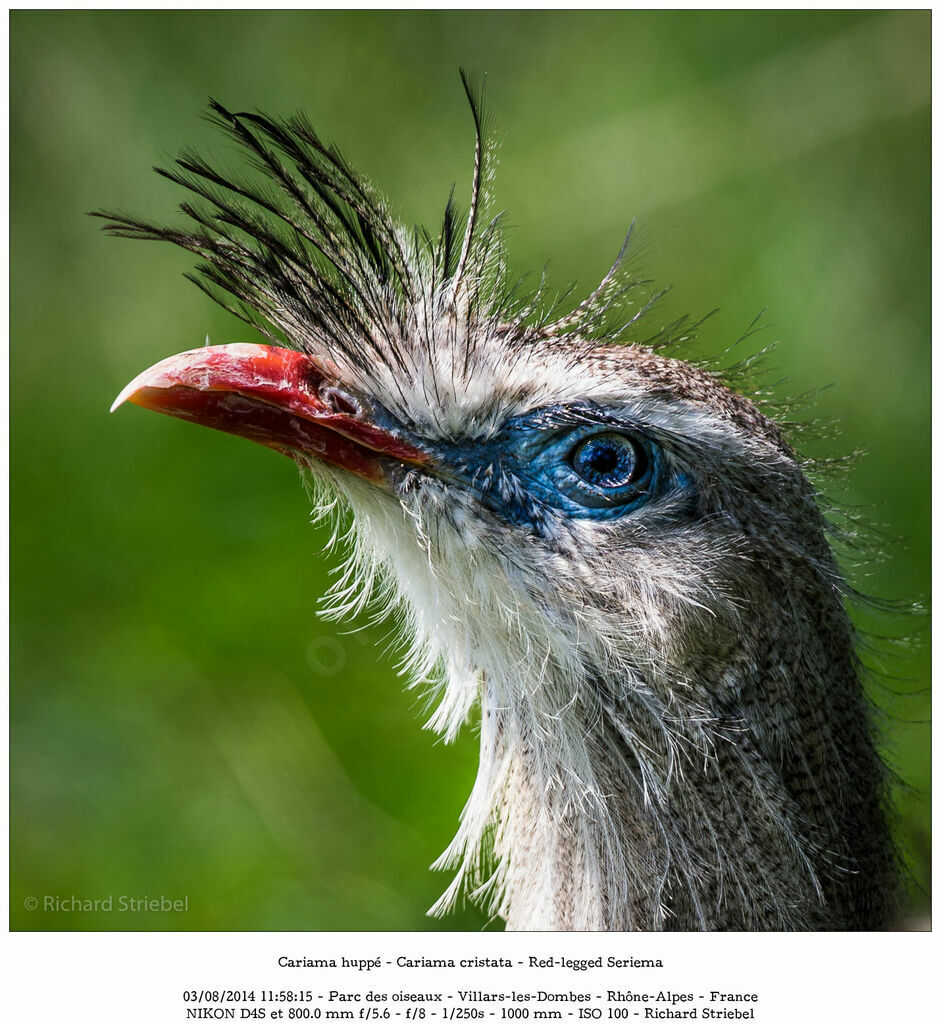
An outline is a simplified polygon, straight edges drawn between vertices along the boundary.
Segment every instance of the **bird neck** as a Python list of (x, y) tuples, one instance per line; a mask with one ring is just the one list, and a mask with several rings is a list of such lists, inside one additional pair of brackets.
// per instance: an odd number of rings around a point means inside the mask
[(737, 650), (711, 654), (701, 665), (638, 666), (606, 680), (588, 670), (576, 680), (554, 676), (543, 663), (528, 682), (487, 677), (482, 687), (481, 753), (479, 773), (457, 837), (438, 866), (458, 867), (458, 877), (437, 908), (445, 907), (462, 887), (489, 900), (491, 909), (517, 930), (826, 929), (885, 927), (891, 895), (892, 860), (880, 805), (882, 771), (871, 741), (845, 614), (837, 602), (821, 610), (824, 643), (805, 636), (799, 658), (781, 658), (758, 623), (741, 638)]
[(634, 548), (630, 570), (567, 558), (568, 571), (558, 571), (553, 554), (527, 548), (527, 557), (545, 559), (536, 574), (522, 557), (497, 560), (488, 547), (431, 530), (423, 543), (395, 544), (400, 522), (389, 512), (360, 524), (361, 561), (369, 566), (385, 551), (414, 642), (408, 666), (415, 679), (439, 680), (441, 700), (428, 725), (449, 740), (480, 700), (480, 766), (456, 836), (435, 866), (457, 871), (453, 883), (431, 911), (444, 912), (466, 893), (518, 929), (873, 929), (887, 926), (893, 892), (894, 861), (883, 812), (884, 772), (876, 752), (839, 578), (822, 531), (815, 526), (797, 547), (763, 528), (743, 542), (740, 527), (715, 518), (690, 540), (688, 527), (673, 543), (698, 552), (687, 573), (680, 573), (661, 548)]

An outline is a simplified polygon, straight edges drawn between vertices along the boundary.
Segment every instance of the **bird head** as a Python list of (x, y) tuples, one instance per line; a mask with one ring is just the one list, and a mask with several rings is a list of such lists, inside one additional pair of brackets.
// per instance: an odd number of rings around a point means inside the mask
[[(450, 200), (438, 236), (399, 227), (378, 195), (301, 117), (286, 122), (213, 104), (213, 118), (250, 156), (255, 176), (224, 174), (191, 153), (164, 174), (190, 191), (187, 228), (173, 229), (109, 213), (112, 234), (171, 241), (201, 258), (196, 284), (262, 333), (267, 343), (209, 346), (169, 357), (138, 375), (117, 398), (253, 440), (292, 458), (312, 481), (319, 509), (342, 497), (353, 513), (347, 567), (328, 597), (336, 614), (354, 612), (371, 597), (386, 611), (400, 611), (412, 679), (430, 684), (439, 699), (429, 724), (450, 739), (478, 703), (481, 708), (481, 768), (457, 836), (441, 863), (458, 869), (442, 908), (466, 885), (520, 926), (655, 927), (677, 914), (694, 925), (713, 926), (731, 876), (754, 878), (756, 920), (783, 920), (789, 907), (820, 897), (820, 872), (805, 863), (811, 850), (832, 845), (834, 810), (789, 815), (795, 797), (775, 781), (789, 763), (794, 707), (824, 693), (822, 665), (852, 662), (839, 578), (811, 487), (780, 428), (712, 371), (663, 354), (687, 325), (650, 331), (642, 285), (624, 269), (629, 238), (601, 285), (570, 313), (520, 289), (509, 277), (497, 218), (485, 219), (489, 161), (478, 99), (464, 80), (477, 129), (473, 194), (462, 232)], [(788, 886), (770, 896), (746, 856), (723, 851), (716, 805), (727, 825), (754, 811), (753, 829), (786, 831), (781, 855), (793, 868)], [(753, 780), (739, 793), (733, 780), (732, 761)], [(814, 705), (799, 711), (821, 729)]]

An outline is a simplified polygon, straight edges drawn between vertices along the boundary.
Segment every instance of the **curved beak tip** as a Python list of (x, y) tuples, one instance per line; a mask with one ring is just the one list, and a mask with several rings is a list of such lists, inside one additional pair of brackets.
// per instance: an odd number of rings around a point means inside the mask
[(109, 413), (113, 413), (130, 398), (136, 389), (135, 387), (136, 379), (123, 388), (110, 406)]

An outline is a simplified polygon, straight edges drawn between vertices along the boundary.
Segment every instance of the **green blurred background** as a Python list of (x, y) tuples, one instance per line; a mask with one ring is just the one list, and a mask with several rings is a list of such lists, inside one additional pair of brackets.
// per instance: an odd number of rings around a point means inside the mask
[[(887, 559), (854, 575), (864, 592), (906, 602), (929, 593), (929, 14), (848, 13), (16, 13), (12, 15), (13, 680), (12, 699), (12, 925), (19, 929), (402, 929), (485, 927), (472, 908), (439, 923), (423, 915), (449, 879), (426, 869), (452, 835), (477, 762), (473, 733), (447, 749), (421, 728), (422, 702), (397, 679), (382, 627), (351, 633), (318, 620), (315, 608), (337, 558), (319, 554), (326, 533), (307, 524), (307, 502), (291, 463), (259, 447), (130, 407), (109, 418), (111, 399), (140, 369), (177, 350), (253, 337), (180, 277), (192, 260), (172, 247), (108, 240), (83, 212), (104, 206), (172, 220), (178, 193), (149, 169), (189, 143), (226, 162), (233, 156), (197, 115), (211, 94), (230, 106), (290, 113), (301, 107), (390, 198), (405, 221), (436, 225), (452, 182), (468, 193), (474, 137), (456, 68), (483, 70), (501, 141), (496, 203), (509, 211), (511, 259), (522, 270), (538, 270), (548, 257), (554, 285), (591, 288), (607, 269), (634, 215), (643, 272), (675, 287), (658, 317), (720, 309), (694, 347), (699, 354), (724, 350), (766, 306), (765, 328), (744, 350), (780, 339), (767, 377), (781, 396), (832, 383), (813, 411), (842, 422), (843, 434), (816, 452), (869, 449), (836, 497), (878, 525)], [(912, 871), (911, 921), (927, 913), (929, 755), (926, 689), (930, 670), (925, 619), (867, 615), (875, 631), (918, 640), (900, 649), (880, 643), (869, 657), (892, 677), (872, 687), (886, 714), (888, 754), (900, 773), (898, 831)], [(186, 912), (120, 913), (119, 897), (189, 897)], [(45, 909), (44, 897), (114, 900), (112, 913)]]

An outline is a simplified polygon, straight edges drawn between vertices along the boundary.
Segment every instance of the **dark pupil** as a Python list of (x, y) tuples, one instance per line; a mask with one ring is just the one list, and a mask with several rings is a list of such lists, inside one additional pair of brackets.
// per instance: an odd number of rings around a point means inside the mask
[(595, 472), (601, 474), (609, 473), (618, 466), (618, 453), (612, 445), (597, 444), (587, 454), (587, 460), (591, 469)]

